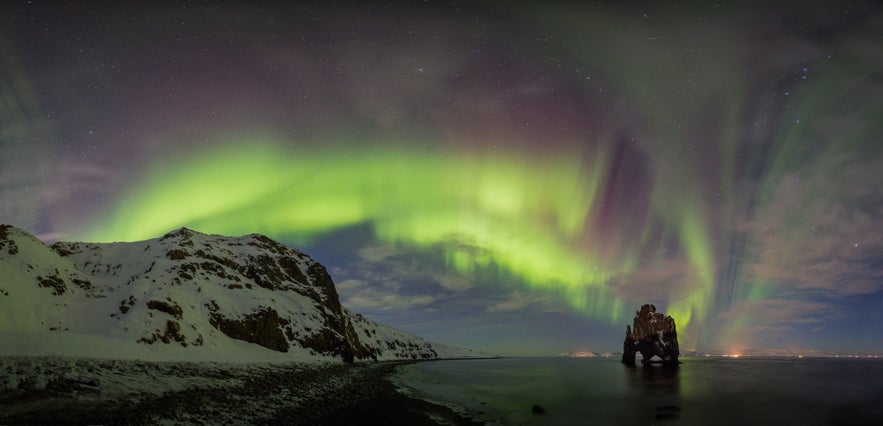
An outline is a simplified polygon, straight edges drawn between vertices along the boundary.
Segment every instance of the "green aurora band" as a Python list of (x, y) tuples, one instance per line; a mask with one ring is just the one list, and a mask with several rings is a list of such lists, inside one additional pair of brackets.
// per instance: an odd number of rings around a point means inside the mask
[[(800, 332), (834, 335), (845, 320), (825, 315), (863, 307), (879, 289), (883, 91), (880, 81), (880, 13), (842, 25), (807, 8), (807, 34), (780, 23), (782, 9), (773, 2), (770, 9), (698, 2), (688, 6), (539, 4), (490, 9), (486, 19), (416, 18), (416, 36), (382, 35), (394, 21), (379, 21), (344, 31), (336, 24), (302, 30), (332, 43), (304, 42), (297, 24), (282, 30), (243, 10), (226, 46), (242, 63), (219, 62), (201, 39), (177, 47), (163, 45), (161, 33), (145, 33), (142, 48), (125, 37), (109, 37), (115, 26), (97, 25), (95, 57), (82, 56), (89, 36), (57, 51), (61, 38), (45, 31), (43, 42), (11, 26), (0, 33), (0, 217), (50, 240), (131, 241), (154, 238), (180, 226), (225, 235), (260, 233), (299, 246), (369, 228), (377, 242), (431, 258), (468, 279), (552, 296), (575, 313), (621, 327), (640, 303), (652, 302), (676, 319), (682, 349), (732, 349), (759, 344), (801, 345)], [(214, 34), (221, 23), (192, 7), (196, 33)], [(107, 51), (138, 59), (121, 67), (106, 67), (110, 54), (97, 55), (105, 41)], [(634, 144), (620, 162), (616, 144), (631, 139)], [(128, 34), (132, 22), (117, 18)], [(175, 9), (175, 27), (184, 13)]]
[[(766, 256), (759, 241), (768, 237), (744, 226), (780, 214), (780, 189), (800, 176), (805, 198), (786, 213), (785, 232), (800, 247), (814, 244), (819, 227), (813, 213), (838, 204), (849, 210), (864, 204), (861, 200), (844, 199), (843, 187), (855, 166), (880, 158), (883, 145), (870, 143), (879, 132), (883, 106), (879, 96), (867, 95), (867, 77), (855, 72), (874, 62), (880, 50), (853, 46), (877, 46), (871, 27), (857, 26), (814, 54), (790, 56), (791, 67), (786, 62), (757, 65), (745, 54), (745, 41), (723, 26), (700, 24), (683, 32), (671, 31), (669, 16), (658, 14), (633, 31), (621, 32), (633, 24), (628, 16), (597, 10), (585, 15), (542, 5), (521, 16), (523, 28), (543, 27), (550, 43), (531, 43), (538, 34), (525, 34), (522, 43), (537, 57), (568, 57), (575, 81), (583, 81), (586, 93), (618, 91), (628, 107), (619, 107), (633, 114), (630, 125), (653, 160), (654, 186), (651, 196), (651, 215), (660, 219), (665, 235), (672, 237), (690, 265), (688, 291), (669, 295), (665, 311), (675, 317), (687, 349), (751, 340), (744, 332), (763, 325), (763, 320), (741, 313), (722, 321), (714, 316), (741, 304), (790, 299), (791, 281), (758, 277), (751, 264)], [(746, 19), (745, 10), (735, 5), (693, 10), (735, 21)], [(665, 256), (640, 256), (641, 265), (629, 265), (625, 272), (663, 260)], [(781, 254), (779, 264), (790, 264), (795, 254)], [(646, 234), (659, 230), (652, 223), (643, 224)], [(745, 70), (744, 75), (734, 77), (731, 70)], [(619, 34), (614, 42), (601, 34)], [(694, 37), (692, 32), (701, 28), (703, 38)], [(679, 48), (688, 45), (696, 48), (686, 51)]]
[[(578, 313), (622, 325), (631, 314), (630, 309), (645, 300), (626, 300), (610, 282), (672, 258), (688, 265), (683, 284), (665, 294), (666, 312), (677, 319), (682, 346), (688, 350), (737, 337), (760, 321), (738, 311), (716, 326), (713, 316), (739, 304), (787, 298), (788, 286), (750, 270), (763, 255), (756, 230), (745, 227), (777, 212), (777, 191), (795, 175), (804, 175), (805, 205), (824, 205), (840, 196), (825, 190), (850, 168), (837, 160), (860, 152), (877, 159), (881, 150), (864, 142), (879, 129), (880, 101), (865, 101), (865, 113), (848, 126), (837, 125), (838, 110), (861, 98), (861, 80), (844, 87), (842, 77), (870, 59), (840, 48), (834, 58), (819, 55), (794, 62), (810, 68), (810, 78), (787, 84), (762, 72), (727, 78), (750, 64), (740, 40), (710, 27), (697, 28), (717, 35), (697, 38), (690, 32), (672, 32), (665, 19), (649, 26), (647, 31), (624, 32), (614, 43), (600, 35), (630, 27), (631, 18), (598, 12), (587, 17), (545, 7), (521, 15), (525, 28), (540, 27), (555, 35), (549, 43), (535, 44), (537, 33), (510, 34), (528, 55), (569, 59), (570, 78), (602, 106), (608, 94), (620, 103), (607, 106), (641, 142), (640, 147), (651, 161), (652, 186), (646, 194), (648, 212), (635, 222), (614, 221), (619, 235), (605, 237), (599, 224), (613, 156), (609, 139), (589, 153), (573, 148), (537, 159), (514, 153), (425, 151), (385, 142), (358, 141), (335, 149), (295, 148), (299, 141), (276, 138), (242, 138), (171, 160), (153, 161), (146, 175), (134, 181), (109, 218), (101, 218), (91, 230), (74, 237), (96, 241), (149, 239), (180, 226), (226, 235), (259, 232), (301, 244), (344, 227), (369, 224), (379, 242), (411, 248), (441, 249), (448, 267), (463, 274), (487, 272), (515, 278), (533, 290), (557, 295)], [(812, 214), (796, 205), (785, 230), (802, 245), (811, 242)], [(795, 67), (766, 64), (786, 76)], [(669, 35), (665, 44), (647, 37), (656, 33)], [(832, 136), (826, 126), (852, 129)]]
[[(253, 141), (216, 150), (213, 154), (161, 163), (130, 189), (109, 220), (102, 220), (93, 230), (77, 237), (93, 241), (128, 241), (151, 238), (178, 227), (187, 226), (206, 233), (235, 234), (258, 232), (303, 242), (342, 227), (370, 223), (379, 242), (410, 247), (441, 247), (448, 266), (464, 274), (487, 271), (515, 276), (535, 290), (551, 292), (566, 300), (574, 311), (619, 324), (627, 319), (626, 303), (607, 283), (612, 277), (629, 273), (638, 266), (636, 243), (618, 241), (625, 249), (616, 250), (592, 244), (592, 229), (586, 226), (602, 209), (600, 197), (609, 156), (602, 152), (589, 156), (564, 155), (538, 162), (512, 156), (439, 154), (411, 151), (381, 152), (377, 150), (292, 150), (277, 142)], [(697, 213), (680, 216), (670, 225), (678, 229), (696, 271), (697, 291), (672, 303), (670, 310), (678, 315), (680, 326), (688, 330), (692, 319), (704, 315), (712, 289), (707, 237)]]

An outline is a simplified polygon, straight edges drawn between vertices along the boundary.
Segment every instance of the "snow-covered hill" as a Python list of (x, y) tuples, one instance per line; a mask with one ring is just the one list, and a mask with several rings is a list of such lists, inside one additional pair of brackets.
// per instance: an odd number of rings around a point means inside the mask
[(423, 359), (484, 356), (480, 352), (439, 345), (377, 323), (342, 308), (332, 280), (324, 267), (303, 253), (257, 234), (240, 237), (208, 235), (183, 228), (156, 239), (130, 243), (56, 243), (50, 247), (25, 231), (8, 225), (0, 225), (0, 354), (44, 354), (152, 359), (273, 360), (339, 358), (347, 362), (355, 360)]

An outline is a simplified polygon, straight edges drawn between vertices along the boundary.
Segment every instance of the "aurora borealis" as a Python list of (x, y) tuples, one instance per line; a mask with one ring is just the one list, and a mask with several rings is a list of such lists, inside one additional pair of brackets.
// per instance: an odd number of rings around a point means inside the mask
[(677, 320), (683, 349), (701, 351), (758, 348), (883, 351), (883, 43), (883, 8), (874, 2), (638, 3), (628, 5), (551, 3), (507, 7), (485, 2), (297, 3), (198, 2), (169, 7), (12, 2), (1, 6), (0, 53), (0, 222), (23, 227), (47, 240), (129, 241), (156, 237), (180, 226), (232, 236), (260, 232), (306, 251), (330, 269), (344, 305), (379, 321), (439, 341), (509, 354), (618, 350), (626, 323), (641, 303), (653, 303)]

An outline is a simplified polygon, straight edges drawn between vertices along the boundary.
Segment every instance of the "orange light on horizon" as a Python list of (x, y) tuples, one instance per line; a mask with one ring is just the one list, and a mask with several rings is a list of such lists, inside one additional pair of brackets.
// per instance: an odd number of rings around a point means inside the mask
[(723, 354), (722, 357), (729, 358), (739, 358), (740, 356), (740, 354)]

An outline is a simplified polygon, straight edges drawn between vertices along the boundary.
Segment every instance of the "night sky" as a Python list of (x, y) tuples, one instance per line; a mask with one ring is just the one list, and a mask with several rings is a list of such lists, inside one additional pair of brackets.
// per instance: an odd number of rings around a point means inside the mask
[(345, 306), (381, 322), (438, 341), (512, 355), (621, 350), (625, 327), (641, 304), (650, 302), (676, 319), (683, 350), (736, 352), (750, 347), (883, 352), (883, 6), (878, 2), (620, 2), (507, 4), (495, 2), (304, 3), (200, 2), (164, 7), (119, 2), (59, 4), (35, 1), (0, 4), (0, 222), (20, 226), (44, 240), (131, 241), (157, 237), (180, 226), (227, 235), (262, 233), (307, 252), (329, 268)]

